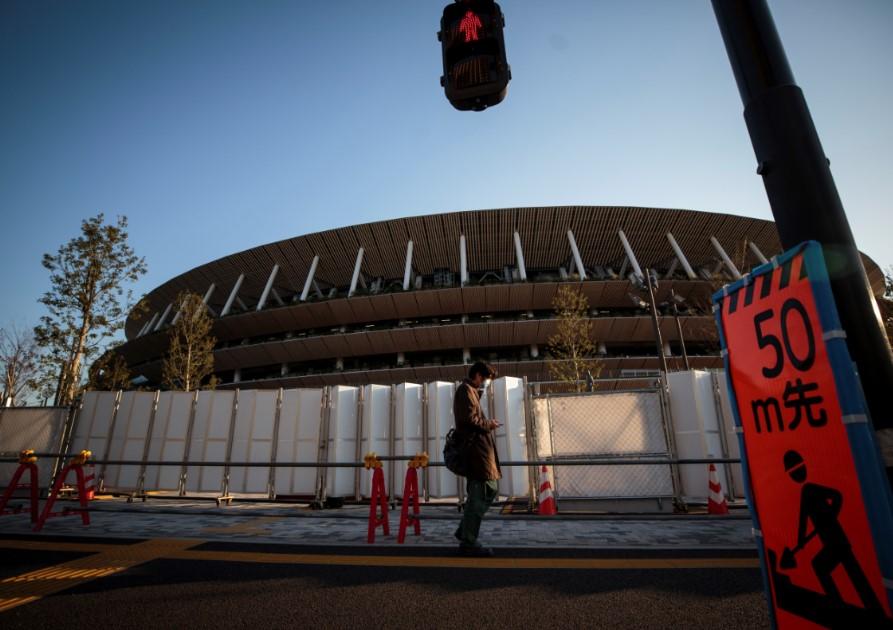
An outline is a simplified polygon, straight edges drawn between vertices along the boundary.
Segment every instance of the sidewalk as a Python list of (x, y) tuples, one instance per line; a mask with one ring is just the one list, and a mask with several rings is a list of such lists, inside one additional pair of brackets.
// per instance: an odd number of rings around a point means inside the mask
[[(82, 526), (80, 516), (50, 517), (40, 534), (34, 534), (27, 513), (0, 516), (0, 536), (19, 535), (55, 537), (87, 536), (93, 538), (193, 538), (208, 541), (245, 542), (318, 546), (345, 546), (366, 545), (369, 507), (361, 505), (329, 510), (312, 510), (304, 505), (236, 501), (228, 507), (217, 507), (210, 501), (174, 501), (159, 499), (129, 503), (123, 498), (105, 498), (91, 502), (91, 525)], [(688, 551), (695, 550), (715, 550), (756, 551), (748, 515), (743, 509), (740, 516), (719, 517), (677, 515), (656, 517), (642, 516), (607, 516), (539, 517), (535, 515), (500, 514), (496, 507), (485, 518), (481, 531), (482, 542), (495, 548), (527, 548), (613, 550), (623, 549)], [(422, 534), (416, 537), (408, 527), (405, 545), (396, 545), (400, 508), (389, 511), (390, 536), (384, 536), (380, 527), (376, 531), (375, 546), (450, 548), (456, 545), (452, 535), (460, 517), (455, 504), (422, 504)]]

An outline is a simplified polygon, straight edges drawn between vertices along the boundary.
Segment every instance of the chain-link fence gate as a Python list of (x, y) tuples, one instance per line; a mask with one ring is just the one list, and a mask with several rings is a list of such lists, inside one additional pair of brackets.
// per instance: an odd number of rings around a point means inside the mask
[[(533, 395), (531, 404), (537, 427), (537, 457), (554, 461), (554, 487), (559, 500), (578, 499), (670, 499), (675, 495), (671, 465), (657, 463), (672, 457), (667, 441), (668, 424), (661, 390), (654, 389), (623, 392), (603, 392)], [(561, 466), (561, 460), (591, 459), (602, 461), (613, 458), (641, 458), (642, 464), (617, 465)]]

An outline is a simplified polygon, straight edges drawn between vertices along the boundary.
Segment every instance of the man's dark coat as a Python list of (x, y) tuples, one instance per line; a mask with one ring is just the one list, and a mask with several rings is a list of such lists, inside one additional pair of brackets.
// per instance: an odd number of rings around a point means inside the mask
[(469, 473), (466, 478), (481, 481), (501, 479), (501, 473), (495, 440), (495, 431), (489, 429), (490, 423), (481, 409), (478, 390), (466, 379), (457, 389), (454, 399), (454, 416), (458, 437), (463, 443), (468, 439), (468, 448), (467, 452)]

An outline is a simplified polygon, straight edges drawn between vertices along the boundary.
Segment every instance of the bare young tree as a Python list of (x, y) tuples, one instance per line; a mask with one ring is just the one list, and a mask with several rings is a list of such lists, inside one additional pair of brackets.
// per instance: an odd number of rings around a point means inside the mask
[(577, 391), (583, 391), (585, 379), (590, 375), (594, 380), (599, 374), (602, 367), (601, 362), (594, 358), (594, 344), (592, 338), (593, 325), (588, 315), (588, 300), (583, 293), (568, 286), (561, 286), (551, 304), (558, 319), (556, 332), (548, 339), (548, 347), (553, 359), (549, 363), (549, 371), (556, 380), (568, 383)]
[(24, 404), (24, 395), (33, 388), (35, 377), (39, 368), (38, 359), (38, 348), (33, 335), (30, 331), (23, 331), (13, 326), (8, 329), (0, 329), (0, 369), (3, 375), (3, 379), (0, 385), (0, 406), (19, 406)]
[(217, 379), (213, 375), (214, 362), (213, 351), (217, 339), (210, 334), (213, 323), (201, 296), (193, 293), (181, 293), (175, 303), (181, 305), (176, 321), (170, 329), (170, 345), (162, 367), (162, 381), (164, 386), (170, 389), (189, 391), (201, 388), (213, 389), (216, 385)]
[(46, 306), (49, 313), (41, 318), (41, 324), (34, 329), (37, 342), (44, 350), (44, 363), (48, 368), (57, 370), (54, 405), (70, 405), (80, 388), (83, 365), (102, 348), (105, 341), (123, 328), (127, 313), (132, 305), (132, 292), (124, 289), (126, 283), (134, 282), (146, 272), (145, 260), (136, 255), (128, 243), (127, 219), (121, 215), (114, 224), (105, 224), (103, 213), (82, 222), (80, 235), (59, 248), (55, 255), (44, 254), (43, 265), (50, 273), (51, 288), (39, 301)]

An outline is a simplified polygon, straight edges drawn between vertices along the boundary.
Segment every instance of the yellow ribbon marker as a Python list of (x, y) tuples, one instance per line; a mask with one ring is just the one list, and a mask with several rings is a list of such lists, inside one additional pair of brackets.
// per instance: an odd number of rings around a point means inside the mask
[(413, 458), (407, 463), (410, 468), (427, 468), (429, 461), (429, 457), (427, 452), (417, 452)]
[(19, 464), (29, 464), (36, 463), (38, 458), (34, 455), (34, 449), (28, 449), (20, 451), (19, 460)]
[(364, 458), (364, 467), (367, 469), (376, 469), (382, 467), (382, 463), (375, 452), (369, 452)]
[(82, 450), (79, 454), (75, 455), (72, 459), (71, 464), (78, 465), (83, 465), (92, 457), (92, 452), (88, 450)]

